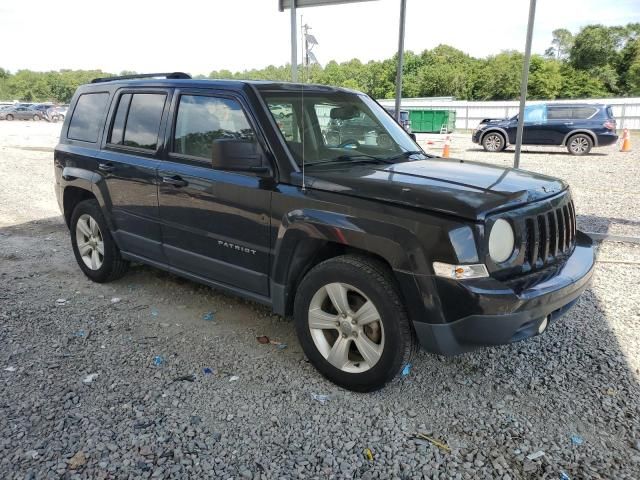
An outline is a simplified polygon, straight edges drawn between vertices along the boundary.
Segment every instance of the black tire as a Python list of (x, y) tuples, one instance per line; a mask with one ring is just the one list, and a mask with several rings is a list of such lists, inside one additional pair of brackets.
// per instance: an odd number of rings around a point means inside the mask
[(492, 131), (485, 134), (482, 140), (482, 145), (485, 151), (494, 152), (498, 152), (503, 151), (506, 147), (506, 143), (505, 138), (500, 132)]
[(593, 141), (591, 137), (587, 134), (581, 133), (573, 135), (567, 140), (566, 145), (568, 152), (572, 155), (578, 155), (576, 156), (586, 155), (590, 152), (593, 146)]
[[(99, 283), (103, 283), (112, 281), (122, 277), (127, 271), (129, 266), (129, 262), (121, 258), (120, 252), (111, 235), (98, 202), (94, 198), (80, 202), (74, 209), (71, 218), (70, 225), (71, 241), (74, 254), (79, 266), (85, 275), (93, 281)], [(80, 253), (77, 242), (76, 228), (79, 220), (83, 215), (88, 215), (93, 218), (98, 225), (102, 239), (104, 252), (101, 266), (97, 269), (93, 270), (86, 265)]]
[(5, 117), (7, 121), (13, 121), (14, 118), (13, 115), (9, 114), (7, 114), (6, 117)]
[[(374, 391), (381, 388), (395, 377), (410, 360), (416, 349), (415, 335), (410, 323), (396, 284), (389, 269), (380, 262), (358, 255), (345, 255), (322, 262), (307, 273), (298, 287), (294, 304), (294, 319), (297, 335), (303, 349), (309, 360), (323, 376), (338, 385), (347, 389), (360, 392)], [(366, 371), (355, 373), (347, 372), (331, 364), (322, 354), (314, 342), (309, 324), (309, 309), (314, 295), (326, 285), (336, 282), (349, 284), (362, 292), (373, 303), (379, 314), (382, 325), (384, 344), (379, 358), (375, 364)], [(349, 343), (351, 349), (356, 340), (354, 335), (353, 343)]]
[(41, 119), (40, 115), (36, 114), (34, 114), (32, 118), (34, 120), (32, 121), (37, 121), (41, 120)]

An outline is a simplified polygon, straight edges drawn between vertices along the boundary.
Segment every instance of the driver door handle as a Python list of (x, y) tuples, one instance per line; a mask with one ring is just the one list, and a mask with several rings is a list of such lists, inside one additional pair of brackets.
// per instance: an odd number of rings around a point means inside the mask
[(188, 182), (178, 175), (173, 175), (175, 176), (163, 176), (161, 181), (165, 184), (173, 185), (174, 187), (179, 188), (188, 186)]

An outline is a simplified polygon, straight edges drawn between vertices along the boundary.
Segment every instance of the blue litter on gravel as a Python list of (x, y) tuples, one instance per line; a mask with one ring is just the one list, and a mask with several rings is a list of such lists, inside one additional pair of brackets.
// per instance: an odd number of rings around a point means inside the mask
[(75, 332), (74, 331), (74, 336), (79, 337), (84, 337), (86, 334), (84, 330), (79, 330)]
[(153, 359), (153, 364), (156, 366), (160, 366), (164, 365), (165, 361), (165, 359), (161, 356), (160, 355), (156, 355)]
[(287, 344), (283, 343), (281, 343), (277, 345), (277, 349), (282, 350), (287, 348)]
[(157, 317), (159, 313), (158, 310), (154, 309), (151, 310), (151, 314), (153, 317)]
[(407, 364), (406, 364), (401, 373), (401, 376), (404, 377), (408, 376), (410, 373), (412, 365), (413, 364), (409, 363)]
[(208, 367), (203, 369), (203, 373), (206, 375), (210, 375), (213, 374), (213, 370), (212, 369)]
[(212, 312), (207, 312), (202, 316), (203, 320), (208, 321), (213, 321), (214, 319), (214, 313)]
[(560, 476), (560, 480), (571, 480), (570, 476), (566, 473), (567, 472), (562, 471)]
[(571, 438), (571, 443), (574, 445), (582, 445), (584, 442), (583, 438), (577, 435), (572, 435)]

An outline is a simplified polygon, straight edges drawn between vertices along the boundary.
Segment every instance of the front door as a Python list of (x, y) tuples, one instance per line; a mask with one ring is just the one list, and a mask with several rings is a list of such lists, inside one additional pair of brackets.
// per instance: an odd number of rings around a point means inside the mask
[(168, 131), (167, 154), (159, 170), (159, 206), (162, 225), (163, 247), (170, 264), (177, 269), (220, 284), (264, 296), (268, 296), (269, 236), (271, 192), (273, 180), (251, 172), (227, 171), (219, 168), (215, 156), (214, 141), (221, 139), (234, 139), (257, 143), (256, 148), (261, 150), (254, 128), (239, 99), (223, 93), (218, 95), (184, 90), (175, 94), (172, 108), (174, 124)]
[[(523, 127), (523, 144), (540, 145), (551, 143), (547, 130), (547, 107), (543, 104), (538, 104), (534, 105), (528, 105), (525, 107)], [(507, 130), (510, 144), (515, 144), (517, 131), (518, 120), (517, 116), (510, 120)]]

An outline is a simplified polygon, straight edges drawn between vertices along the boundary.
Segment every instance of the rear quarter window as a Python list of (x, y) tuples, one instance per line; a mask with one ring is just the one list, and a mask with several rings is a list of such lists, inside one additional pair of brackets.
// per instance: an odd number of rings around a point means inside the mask
[(93, 143), (97, 142), (100, 130), (103, 124), (109, 98), (109, 94), (105, 92), (82, 94), (78, 99), (69, 126), (67, 135), (69, 139)]

